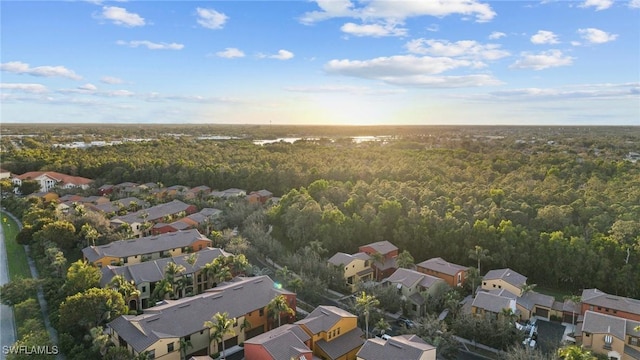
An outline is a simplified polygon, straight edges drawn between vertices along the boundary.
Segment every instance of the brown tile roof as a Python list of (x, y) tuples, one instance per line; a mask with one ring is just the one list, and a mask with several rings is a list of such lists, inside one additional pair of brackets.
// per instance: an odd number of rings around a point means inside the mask
[(336, 266), (348, 265), (355, 260), (361, 260), (365, 261), (369, 259), (369, 255), (362, 253), (357, 253), (352, 255), (340, 252), (338, 252), (328, 259), (328, 262)]
[(426, 288), (430, 288), (432, 286), (436, 283), (440, 282), (444, 283), (444, 280), (436, 277), (418, 272), (414, 270), (401, 268), (395, 271), (392, 275), (384, 281), (396, 284), (403, 284), (401, 285), (408, 288), (414, 286), (418, 284)]
[(425, 353), (432, 352), (435, 354), (436, 350), (434, 346), (428, 344), (420, 338), (414, 335), (403, 335), (393, 337), (386, 341), (380, 338), (376, 338), (367, 340), (361, 349), (357, 352), (357, 357), (366, 360), (388, 360), (392, 359), (413, 360), (420, 360)]
[(311, 352), (304, 342), (310, 339), (309, 335), (297, 325), (293, 324), (287, 324), (254, 337), (245, 341), (245, 344), (254, 344), (261, 345), (271, 355), (273, 359), (289, 359), (293, 358), (297, 359), (302, 353), (307, 353)]
[(35, 179), (40, 176), (45, 175), (51, 178), (64, 184), (83, 185), (87, 185), (93, 182), (93, 180), (87, 178), (75, 176), (68, 175), (56, 172), (48, 171), (32, 171), (34, 172), (29, 172), (19, 175), (13, 176), (21, 180), (30, 179)]
[(359, 347), (364, 343), (363, 337), (363, 331), (357, 327), (348, 332), (335, 337), (331, 341), (326, 341), (323, 339), (316, 341), (315, 345), (319, 347), (323, 351), (332, 359), (336, 359)]
[(397, 247), (388, 241), (380, 241), (378, 242), (372, 243), (360, 246), (360, 250), (361, 249), (365, 247), (370, 247), (375, 251), (381, 254), (387, 254), (398, 249)]
[(420, 267), (453, 276), (462, 271), (467, 271), (468, 267), (463, 266), (448, 262), (443, 259), (439, 257), (429, 259), (417, 264), (417, 267)]
[(318, 306), (304, 319), (298, 321), (294, 324), (305, 325), (314, 335), (324, 331), (325, 332), (332, 328), (341, 318), (351, 317), (355, 318), (357, 316), (335, 306)]
[(613, 309), (630, 313), (640, 315), (640, 300), (618, 296), (608, 294), (596, 289), (585, 289), (582, 293), (582, 303)]

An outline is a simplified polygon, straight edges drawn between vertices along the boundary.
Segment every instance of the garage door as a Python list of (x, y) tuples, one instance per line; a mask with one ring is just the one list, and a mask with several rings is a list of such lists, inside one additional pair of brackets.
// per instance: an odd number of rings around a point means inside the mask
[(547, 309), (540, 308), (536, 308), (535, 315), (546, 318), (550, 317), (549, 316), (549, 310)]

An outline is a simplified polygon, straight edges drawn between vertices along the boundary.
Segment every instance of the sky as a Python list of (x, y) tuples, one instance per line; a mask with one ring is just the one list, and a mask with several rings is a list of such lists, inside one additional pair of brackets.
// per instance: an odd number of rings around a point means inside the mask
[(361, 125), (640, 125), (640, 0), (518, 1), (445, 0), (187, 1), (0, 1), (0, 114), (2, 123), (168, 123)]

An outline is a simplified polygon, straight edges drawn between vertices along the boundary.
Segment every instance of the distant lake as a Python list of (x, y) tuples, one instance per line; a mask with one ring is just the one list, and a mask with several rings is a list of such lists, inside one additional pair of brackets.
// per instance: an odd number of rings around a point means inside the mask
[[(291, 143), (291, 144), (299, 140), (309, 140), (311, 141), (320, 140), (320, 138), (310, 137), (285, 137), (281, 138), (262, 140), (254, 140), (253, 143), (259, 145), (271, 144), (280, 142)], [(393, 136), (387, 135), (381, 136), (357, 136), (351, 137), (351, 140), (356, 143), (368, 142), (373, 141), (386, 141), (393, 138)], [(333, 143), (336, 139), (331, 138), (331, 140)]]

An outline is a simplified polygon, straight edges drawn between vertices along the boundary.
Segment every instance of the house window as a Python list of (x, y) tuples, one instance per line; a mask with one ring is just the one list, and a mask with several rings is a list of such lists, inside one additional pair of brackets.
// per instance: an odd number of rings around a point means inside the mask
[(128, 263), (128, 258), (126, 257), (124, 258), (122, 258), (122, 263), (124, 264)]
[(503, 287), (501, 285), (497, 285), (499, 286), (497, 287), (501, 289)]
[(186, 341), (190, 341), (191, 340), (191, 336), (189, 335), (188, 335), (184, 337), (185, 342)]
[(486, 286), (488, 284), (485, 282), (483, 282), (483, 285)]
[(167, 352), (170, 353), (174, 351), (174, 343), (172, 342), (168, 344), (167, 345)]
[(146, 293), (146, 286), (142, 286), (142, 291), (140, 292), (145, 293)]
[(598, 311), (601, 311), (603, 309), (599, 306), (597, 307)]
[(337, 335), (340, 335), (340, 328), (337, 328)]
[(412, 311), (416, 312), (417, 310), (417, 305), (416, 304), (412, 304)]
[(148, 354), (148, 359), (155, 359), (155, 350), (153, 349), (151, 350), (149, 350), (147, 354)]
[(633, 346), (640, 346), (640, 338), (636, 337), (629, 336), (629, 344)]
[(493, 284), (493, 288), (497, 287), (495, 286), (497, 285)]
[(610, 350), (612, 347), (613, 337), (610, 335), (605, 335), (604, 338), (604, 348)]
[(260, 309), (259, 312), (259, 316), (264, 316), (264, 309)]

